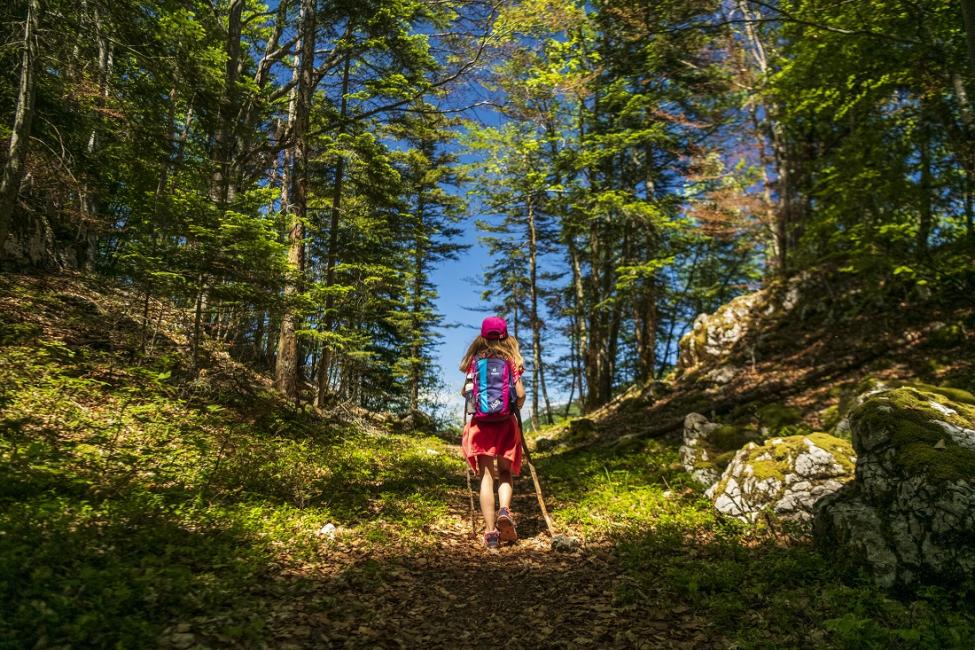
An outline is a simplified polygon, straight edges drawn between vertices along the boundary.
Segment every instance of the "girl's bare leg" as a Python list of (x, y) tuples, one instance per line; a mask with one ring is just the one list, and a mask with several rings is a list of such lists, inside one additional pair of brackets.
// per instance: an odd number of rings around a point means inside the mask
[(478, 468), (481, 474), (481, 480), (479, 500), (487, 531), (491, 531), (495, 529), (495, 510), (494, 487), (494, 478), (493, 474), (495, 470), (493, 457), (484, 455), (478, 455)]
[(512, 477), (511, 462), (504, 458), (497, 458), (499, 481), (498, 494), (501, 508), (510, 508), (513, 492), (512, 483)]

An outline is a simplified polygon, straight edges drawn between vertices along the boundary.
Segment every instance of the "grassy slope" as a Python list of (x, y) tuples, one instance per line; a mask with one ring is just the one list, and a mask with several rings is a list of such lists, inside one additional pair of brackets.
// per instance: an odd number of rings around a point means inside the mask
[[(191, 381), (177, 335), (158, 337), (148, 354), (141, 353), (141, 327), (126, 316), (127, 295), (84, 279), (44, 280), (0, 275), (0, 612), (0, 646), (109, 645), (313, 646), (372, 645), (446, 647), (484, 645), (496, 631), (469, 626), (472, 611), (501, 615), (517, 647), (823, 647), (971, 647), (975, 634), (972, 597), (933, 590), (902, 600), (879, 594), (865, 582), (830, 565), (804, 540), (772, 528), (749, 529), (716, 518), (679, 468), (675, 445), (667, 440), (643, 440), (623, 454), (601, 447), (538, 456), (537, 461), (559, 524), (585, 540), (585, 550), (569, 556), (548, 552), (526, 479), (515, 485), (524, 542), (488, 558), (466, 535), (467, 498), (455, 449), (436, 439), (333, 422), (288, 408), (268, 389), (265, 379), (218, 356), (202, 377)], [(340, 525), (339, 539), (328, 544), (314, 533), (326, 521)]]
[(100, 291), (89, 282), (18, 278), (3, 277), (0, 323), (0, 580), (0, 645), (80, 643), (141, 645), (157, 636), (165, 623), (220, 616), (228, 636), (261, 638), (268, 576), (305, 562), (318, 562), (322, 546), (314, 534), (326, 521), (352, 528), (366, 540), (387, 540), (388, 531), (444, 516), (446, 468), (455, 462), (440, 440), (407, 436), (380, 436), (286, 408), (260, 377), (224, 361), (193, 382), (186, 376), (187, 360), (180, 346), (162, 336), (151, 355), (140, 354), (141, 330), (122, 313), (124, 294)]

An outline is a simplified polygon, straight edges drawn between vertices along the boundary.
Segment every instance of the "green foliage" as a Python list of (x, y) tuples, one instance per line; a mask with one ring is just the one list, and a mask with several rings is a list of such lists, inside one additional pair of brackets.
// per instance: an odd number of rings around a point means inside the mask
[[(451, 37), (452, 25), (485, 30), (485, 15), (420, 1), (318, 4), (303, 17), (300, 2), (167, 2), (135, 0), (105, 4), (55, 2), (41, 18), (41, 62), (30, 161), (44, 188), (23, 197), (27, 208), (6, 266), (95, 267), (133, 285), (144, 298), (146, 318), (155, 299), (195, 310), (185, 329), (196, 367), (203, 366), (200, 350), (204, 337), (219, 338), (236, 358), (264, 366), (276, 363), (277, 336), (284, 314), (295, 314), (299, 352), (295, 383), (303, 384), (321, 358), (321, 383), (334, 383), (333, 399), (417, 409), (432, 391), (432, 353), (439, 316), (433, 308), (436, 292), (428, 280), (436, 265), (456, 254), (455, 239), (463, 202), (450, 187), (459, 182), (451, 149), (454, 122), (441, 112), (444, 78), (458, 78), (468, 69), (458, 62), (468, 46)], [(301, 78), (300, 29), (314, 24), (312, 51), (321, 53), (308, 69), (313, 87), (293, 83)], [(0, 10), (9, 43), (21, 8), (18, 3)], [(0, 55), (13, 89), (19, 53), (7, 47)], [(13, 114), (13, 94), (0, 93), (3, 114)]]
[[(777, 43), (774, 67), (767, 80), (767, 99), (779, 110), (780, 145), (792, 159), (794, 189), (805, 203), (801, 218), (791, 217), (797, 269), (824, 259), (840, 260), (849, 272), (898, 278), (914, 285), (963, 283), (965, 264), (957, 251), (970, 248), (972, 229), (971, 210), (963, 205), (971, 181), (967, 140), (970, 94), (965, 91), (971, 62), (965, 59), (965, 38), (956, 4), (937, 1), (906, 7), (883, 2), (859, 3), (856, 8), (838, 6), (826, 16), (817, 3), (795, 0), (767, 9), (792, 16), (769, 34)], [(933, 248), (943, 254), (929, 256)]]

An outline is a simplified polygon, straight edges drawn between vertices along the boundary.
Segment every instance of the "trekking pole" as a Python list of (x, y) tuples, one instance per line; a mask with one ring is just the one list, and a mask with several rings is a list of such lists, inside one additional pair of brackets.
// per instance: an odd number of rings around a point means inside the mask
[[(471, 537), (476, 539), (477, 535), (475, 516), (475, 510), (472, 485), (472, 471), (466, 455), (463, 449), (463, 432), (462, 439), (461, 449), (463, 460), (465, 465), (470, 506), (469, 516), (471, 525)], [(465, 406), (462, 420), (464, 424), (464, 431), (467, 427), (467, 410), (465, 401)]]
[(520, 410), (516, 408), (515, 413), (519, 426), (523, 451), (527, 463), (531, 474), (538, 502), (550, 536), (554, 539), (556, 535), (554, 523), (549, 514), (544, 501), (541, 487), (537, 472), (531, 459), (529, 450), (524, 435)]

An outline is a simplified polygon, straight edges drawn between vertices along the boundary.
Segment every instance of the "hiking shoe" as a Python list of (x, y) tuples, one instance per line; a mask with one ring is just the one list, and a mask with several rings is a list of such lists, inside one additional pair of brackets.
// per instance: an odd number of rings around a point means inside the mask
[(486, 548), (491, 549), (496, 549), (500, 546), (499, 534), (498, 530), (494, 530), (485, 532), (484, 535), (484, 544)]
[(498, 513), (496, 523), (497, 528), (500, 537), (500, 541), (509, 542), (514, 542), (518, 538), (513, 519), (508, 508), (502, 507)]

